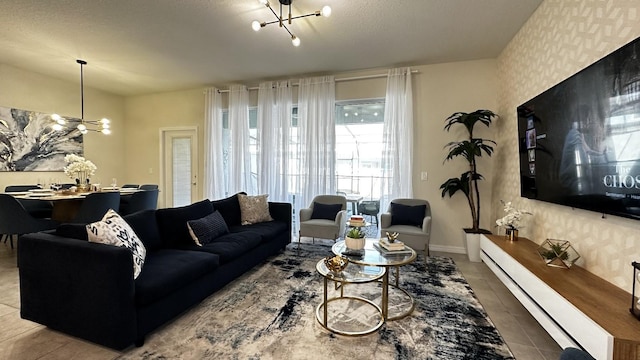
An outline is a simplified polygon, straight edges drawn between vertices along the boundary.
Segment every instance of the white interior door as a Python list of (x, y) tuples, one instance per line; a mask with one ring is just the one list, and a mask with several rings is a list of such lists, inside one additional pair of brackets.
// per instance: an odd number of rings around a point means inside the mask
[(162, 150), (163, 178), (162, 184), (164, 189), (163, 204), (164, 207), (173, 207), (189, 205), (197, 200), (198, 177), (197, 170), (197, 128), (189, 127), (191, 128), (181, 128), (161, 129)]

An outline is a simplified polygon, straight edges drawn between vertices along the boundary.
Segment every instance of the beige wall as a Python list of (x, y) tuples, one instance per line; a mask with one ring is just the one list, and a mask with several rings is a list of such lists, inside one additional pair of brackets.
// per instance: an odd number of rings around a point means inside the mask
[(499, 86), (499, 111), (504, 120), (499, 127), (498, 141), (502, 144), (496, 157), (493, 191), (493, 220), (501, 209), (499, 199), (512, 200), (520, 207), (533, 212), (529, 225), (520, 233), (539, 243), (549, 238), (569, 240), (583, 257), (579, 263), (592, 272), (626, 290), (631, 291), (632, 269), (630, 263), (640, 258), (640, 247), (638, 233), (640, 222), (612, 216), (602, 218), (601, 214), (520, 198), (519, 188), (516, 107), (596, 61), (640, 35), (640, 9), (638, 0), (578, 1), (546, 0), (537, 10), (503, 52), (498, 60)]
[[(203, 173), (204, 163), (204, 143), (203, 139), (204, 119), (204, 89), (193, 89), (191, 90), (130, 97), (126, 99), (125, 106), (127, 117), (126, 127), (127, 137), (125, 147), (127, 156), (126, 167), (127, 178), (129, 182), (140, 184), (150, 183), (155, 184), (161, 184), (160, 164), (161, 160), (160, 151), (160, 129), (183, 127), (197, 127), (198, 143), (199, 179)], [(199, 183), (198, 198), (202, 198), (202, 179)], [(162, 195), (158, 205), (163, 206)]]
[[(71, 83), (4, 65), (0, 64), (0, 106), (9, 107), (48, 113), (57, 113), (64, 116), (80, 117), (81, 108), (79, 83)], [(125, 179), (125, 170), (123, 166), (125, 137), (124, 132), (124, 101), (122, 97), (89, 88), (86, 84), (90, 83), (89, 78), (85, 76), (85, 118), (92, 119), (109, 118), (112, 122), (113, 133), (108, 136), (96, 133), (90, 133), (84, 136), (84, 144), (85, 156), (96, 164), (98, 169), (94, 178), (103, 182), (108, 182), (112, 177)], [(34, 184), (39, 180), (59, 179), (66, 182), (70, 180), (61, 172), (0, 172), (0, 191), (10, 184)], [(70, 62), (69, 66), (76, 66), (74, 62)]]
[[(413, 76), (415, 131), (414, 142), (415, 146), (413, 182), (415, 196), (427, 199), (431, 202), (434, 216), (432, 244), (440, 248), (455, 251), (463, 251), (461, 228), (470, 225), (470, 217), (463, 195), (458, 195), (452, 199), (441, 199), (439, 185), (451, 176), (459, 175), (464, 169), (462, 162), (455, 162), (444, 167), (442, 163), (445, 155), (443, 148), (447, 142), (455, 139), (455, 135), (443, 133), (444, 118), (457, 111), (472, 111), (482, 107), (495, 110), (497, 103), (496, 60), (481, 60), (435, 65), (413, 66), (419, 72)], [(204, 150), (203, 136), (204, 100), (203, 89), (190, 90), (131, 97), (126, 99), (127, 137), (125, 146), (127, 155), (126, 168), (127, 180), (135, 183), (160, 182), (158, 167), (160, 156), (159, 129), (163, 127), (198, 126), (200, 155)], [(386, 78), (336, 82), (336, 96), (338, 100), (385, 98)], [(491, 162), (480, 164), (487, 179), (482, 189), (485, 207), (482, 224), (486, 227), (490, 225)], [(387, 69), (376, 69), (334, 75), (337, 79), (385, 73)], [(420, 173), (423, 169), (429, 173), (428, 181), (420, 181)], [(203, 156), (200, 156), (199, 174), (203, 173)], [(202, 196), (202, 175), (201, 177), (199, 195)], [(255, 96), (251, 96), (252, 104), (256, 103)], [(151, 175), (148, 171), (149, 167), (155, 169)]]

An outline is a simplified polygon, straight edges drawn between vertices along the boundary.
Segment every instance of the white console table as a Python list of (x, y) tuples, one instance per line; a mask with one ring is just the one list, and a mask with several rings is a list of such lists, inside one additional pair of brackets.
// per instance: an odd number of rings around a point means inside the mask
[[(481, 258), (514, 295), (560, 346), (564, 348), (570, 346), (583, 348), (598, 360), (640, 360), (640, 321), (630, 313), (631, 295), (610, 283), (575, 265), (570, 269), (553, 268), (546, 265), (536, 252), (538, 245), (523, 237), (514, 242), (507, 241), (504, 236), (490, 235), (481, 235)], [(629, 276), (634, 272), (629, 265)]]

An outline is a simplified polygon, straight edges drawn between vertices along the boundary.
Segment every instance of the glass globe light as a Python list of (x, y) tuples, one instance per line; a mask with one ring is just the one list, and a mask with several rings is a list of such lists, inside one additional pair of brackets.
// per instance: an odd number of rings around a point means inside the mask
[(55, 131), (59, 131), (63, 129), (63, 126), (57, 123), (53, 125), (52, 128)]
[(110, 122), (110, 120), (106, 118), (102, 118), (100, 121), (100, 123), (105, 124), (109, 124)]
[(268, 0), (258, 0), (259, 3), (263, 5), (266, 5), (268, 2)]
[(252, 29), (257, 32), (258, 31), (262, 28), (260, 27), (262, 27), (260, 22), (256, 20), (254, 20), (251, 25)]
[(332, 11), (331, 7), (327, 5), (328, 6), (324, 6), (321, 10), (321, 14), (323, 17), (327, 17), (331, 16)]
[(104, 128), (101, 130), (102, 134), (108, 135), (111, 134), (111, 130), (108, 128)]
[(300, 39), (294, 35), (292, 37), (292, 44), (297, 47), (300, 45)]
[(82, 124), (78, 124), (77, 126), (77, 129), (81, 131), (82, 132), (87, 130), (87, 129), (86, 125), (85, 125), (81, 123)]

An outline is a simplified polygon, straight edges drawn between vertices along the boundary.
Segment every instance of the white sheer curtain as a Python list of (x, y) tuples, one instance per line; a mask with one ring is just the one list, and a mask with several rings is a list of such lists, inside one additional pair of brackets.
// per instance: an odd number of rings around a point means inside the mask
[(205, 90), (205, 148), (204, 181), (204, 197), (210, 199), (220, 199), (225, 197), (225, 192), (223, 154), (223, 122), (221, 100), (221, 95), (217, 88), (210, 88)]
[(247, 88), (243, 85), (232, 85), (229, 90), (229, 125), (231, 132), (229, 174), (229, 182), (228, 186), (229, 194), (233, 194), (242, 191), (252, 194), (256, 193), (251, 176), (251, 161), (249, 145), (249, 97)]
[(258, 94), (257, 122), (258, 128), (257, 136), (258, 140), (258, 189), (260, 194), (269, 194), (269, 201), (290, 201), (288, 191), (288, 151), (290, 128), (292, 116), (292, 93), (290, 81), (281, 81), (279, 82), (264, 82), (259, 85)]
[(335, 80), (333, 76), (301, 79), (299, 83), (298, 106), (299, 155), (300, 155), (298, 167), (299, 177), (296, 186), (296, 197), (295, 201), (296, 209), (307, 207), (315, 195), (322, 194), (335, 194), (336, 183), (335, 160)]
[(413, 175), (412, 168), (413, 152), (413, 108), (412, 95), (411, 68), (397, 68), (389, 70), (387, 83), (385, 105), (383, 136), (383, 158), (382, 162), (383, 174), (381, 193), (381, 211), (386, 211), (391, 200), (395, 198), (413, 198), (412, 179)]

